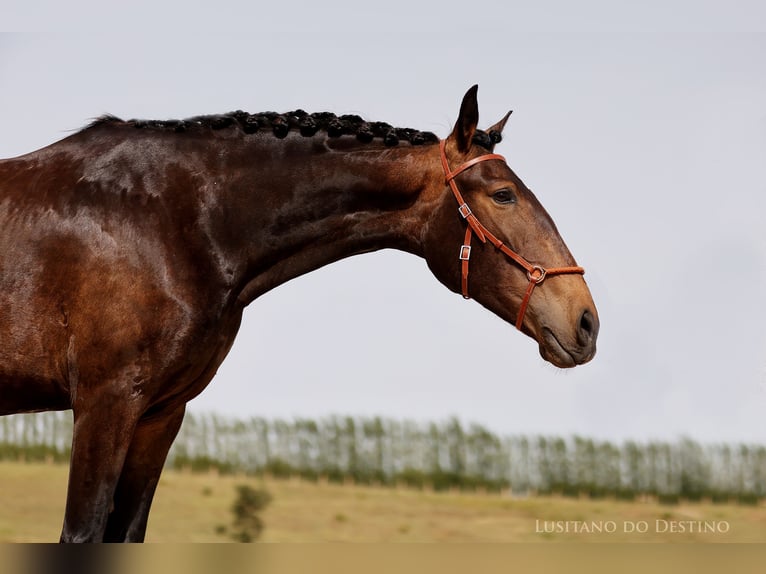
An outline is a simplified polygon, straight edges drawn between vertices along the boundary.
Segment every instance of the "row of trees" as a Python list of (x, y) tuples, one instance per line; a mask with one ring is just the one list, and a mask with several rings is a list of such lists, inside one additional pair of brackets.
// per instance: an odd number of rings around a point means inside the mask
[(0, 417), (0, 460), (20, 460), (68, 462), (70, 454), (73, 427), (71, 412), (46, 412), (35, 414), (12, 415)]
[[(297, 476), (314, 480), (324, 477), (333, 481), (352, 480), (359, 483), (406, 484), (415, 487), (509, 490), (518, 493), (612, 496), (628, 499), (648, 495), (669, 502), (707, 498), (717, 501), (737, 500), (754, 504), (766, 497), (766, 447), (756, 445), (700, 444), (692, 440), (611, 443), (576, 436), (571, 438), (514, 436), (502, 437), (477, 424), (463, 425), (456, 417), (440, 423), (425, 424), (379, 418), (331, 417), (320, 419), (271, 420), (260, 418), (239, 421), (210, 414), (189, 414), (186, 418), (168, 458), (168, 466), (198, 470), (216, 469), (221, 472), (269, 473), (280, 477)], [(0, 417), (0, 458), (68, 460), (72, 426), (69, 412)]]

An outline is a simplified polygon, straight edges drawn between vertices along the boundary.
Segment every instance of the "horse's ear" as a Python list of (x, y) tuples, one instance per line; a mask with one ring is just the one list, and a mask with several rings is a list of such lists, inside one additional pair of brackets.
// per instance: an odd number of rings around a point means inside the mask
[(450, 138), (454, 139), (460, 153), (465, 153), (470, 149), (473, 136), (477, 127), (479, 117), (477, 95), (478, 85), (473, 85), (466, 93), (462, 101), (458, 118)]
[(499, 121), (488, 129), (487, 132), (491, 134), (493, 132), (498, 132), (496, 133), (501, 134), (509, 118), (512, 113), (512, 109)]
[(502, 119), (492, 126), (488, 128), (487, 133), (489, 137), (490, 151), (493, 151), (496, 144), (502, 142), (502, 132), (512, 112), (513, 111), (509, 111)]

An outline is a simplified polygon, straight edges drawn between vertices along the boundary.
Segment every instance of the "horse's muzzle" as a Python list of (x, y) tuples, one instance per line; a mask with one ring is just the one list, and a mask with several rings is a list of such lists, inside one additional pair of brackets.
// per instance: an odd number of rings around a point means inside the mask
[(561, 368), (569, 368), (586, 363), (594, 357), (596, 352), (596, 342), (600, 325), (597, 315), (588, 308), (579, 315), (579, 319), (575, 329), (574, 337), (566, 337), (556, 334), (550, 327), (543, 327), (539, 341), (540, 354), (545, 360)]

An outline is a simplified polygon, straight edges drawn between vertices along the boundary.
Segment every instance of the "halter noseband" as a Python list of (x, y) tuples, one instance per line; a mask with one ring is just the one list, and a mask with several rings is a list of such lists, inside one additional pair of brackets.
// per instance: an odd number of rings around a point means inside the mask
[(505, 162), (505, 158), (498, 154), (486, 154), (467, 161), (453, 171), (450, 170), (446, 154), (446, 140), (441, 140), (440, 145), (440, 156), (446, 179), (459, 205), (458, 210), (461, 216), (466, 220), (467, 224), (464, 242), (460, 249), (459, 258), (461, 262), (461, 284), (463, 297), (468, 299), (468, 277), (472, 235), (476, 234), (479, 240), (484, 243), (488, 240), (514, 262), (526, 271), (529, 282), (522, 300), (515, 326), (520, 331), (525, 313), (534, 288), (545, 280), (548, 276), (567, 274), (584, 274), (584, 268), (575, 266), (551, 268), (547, 269), (539, 265), (529, 263), (526, 259), (508, 247), (480, 223), (463, 198), (455, 181), (455, 177), (467, 169), (481, 162), (489, 160), (499, 160)]

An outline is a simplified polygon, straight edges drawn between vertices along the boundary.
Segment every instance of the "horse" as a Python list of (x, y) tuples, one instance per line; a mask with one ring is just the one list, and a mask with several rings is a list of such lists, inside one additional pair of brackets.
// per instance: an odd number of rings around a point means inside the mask
[(124, 120), (108, 115), (38, 151), (0, 163), (0, 414), (72, 409), (74, 435), (61, 542), (143, 542), (152, 500), (169, 449), (181, 425), (187, 403), (208, 385), (233, 344), (245, 307), (265, 293), (291, 279), (346, 257), (390, 247), (423, 257), (434, 276), (450, 290), (472, 298), (537, 342), (543, 358), (561, 369), (587, 363), (595, 354), (600, 320), (583, 275), (542, 205), (495, 150), (510, 112), (486, 131), (478, 128), (477, 85), (465, 93), (453, 131), (442, 141), (432, 133), (327, 112), (247, 113), (242, 111), (177, 120)]

